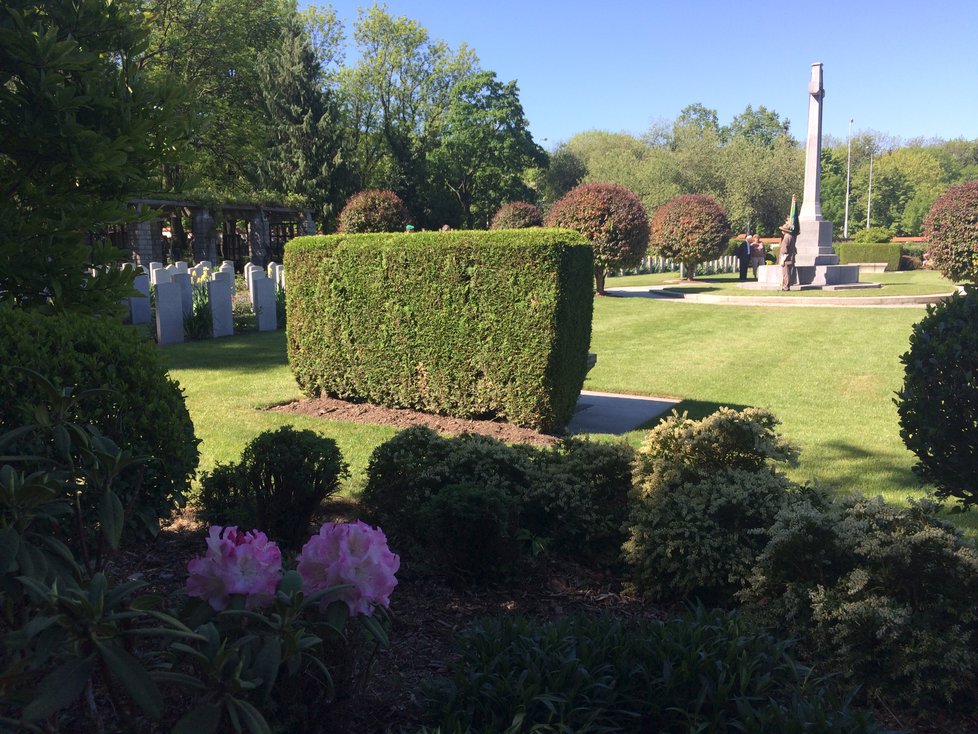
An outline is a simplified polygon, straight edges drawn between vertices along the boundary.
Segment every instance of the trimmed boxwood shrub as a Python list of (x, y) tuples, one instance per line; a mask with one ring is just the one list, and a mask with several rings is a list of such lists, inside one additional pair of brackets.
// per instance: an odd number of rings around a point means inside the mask
[(740, 595), (753, 613), (801, 641), (806, 653), (827, 669), (840, 671), (849, 683), (862, 685), (867, 692), (916, 705), (942, 706), (952, 701), (973, 712), (976, 701), (975, 683), (978, 678), (978, 624), (978, 551), (959, 529), (939, 516), (939, 507), (931, 502), (911, 503), (908, 508), (895, 507), (878, 498), (855, 495), (832, 501), (825, 495), (821, 506), (798, 504), (783, 510), (770, 530), (770, 541), (759, 557), (748, 589)]
[(531, 203), (523, 202), (510, 202), (500, 207), (493, 217), (489, 229), (518, 229), (532, 227), (539, 227), (543, 225), (543, 215), (539, 208)]
[(302, 392), (469, 418), (497, 417), (545, 431), (561, 429), (572, 416), (586, 374), (593, 305), (591, 248), (578, 234), (565, 230), (529, 229), (492, 232), (474, 231), (375, 235), (339, 235), (297, 238), (286, 245), (285, 265), (290, 277), (287, 334), (290, 365)]
[(954, 497), (967, 506), (978, 505), (978, 286), (967, 285), (963, 296), (957, 294), (928, 309), (926, 317), (914, 326), (910, 339), (910, 350), (900, 358), (904, 368), (904, 383), (896, 398), (902, 440), (919, 461), (913, 469), (924, 481), (933, 484), (939, 497)]
[(236, 524), (245, 529), (257, 528), (266, 532), (270, 538), (291, 549), (298, 549), (307, 538), (311, 519), (321, 502), (339, 489), (340, 479), (348, 475), (348, 470), (335, 441), (309, 430), (296, 430), (289, 424), (276, 430), (263, 432), (250, 441), (243, 451), (241, 462), (229, 465), (218, 464), (214, 471), (204, 475), (199, 500), (201, 516), (210, 522), (221, 524)]
[[(572, 438), (552, 448), (540, 449), (527, 446), (509, 446), (490, 437), (468, 434), (445, 439), (426, 427), (417, 426), (404, 430), (375, 449), (369, 461), (367, 483), (358, 501), (367, 520), (382, 527), (400, 554), (457, 572), (461, 563), (441, 557), (440, 547), (456, 547), (458, 559), (470, 556), (477, 560), (480, 545), (503, 562), (511, 556), (515, 528), (524, 529), (551, 551), (564, 557), (608, 562), (616, 559), (622, 541), (633, 454), (627, 444), (598, 444)], [(478, 541), (478, 532), (463, 532), (446, 519), (455, 511), (463, 523), (493, 507), (504, 508), (507, 517), (485, 522), (487, 526), (497, 525), (501, 531), (492, 543)], [(493, 499), (480, 503), (468, 495), (481, 491)], [(467, 495), (455, 500), (443, 496), (461, 491)], [(512, 507), (504, 503), (503, 496), (511, 498)], [(431, 523), (432, 512), (441, 522)], [(474, 573), (476, 564), (467, 564)]]
[(841, 264), (886, 262), (886, 271), (895, 271), (900, 268), (901, 248), (900, 243), (878, 243), (842, 242), (835, 245)]
[(447, 676), (427, 686), (425, 720), (443, 734), (495, 734), (499, 732), (553, 734), (596, 734), (609, 732), (776, 732), (780, 734), (866, 734), (885, 731), (867, 714), (853, 710), (846, 696), (839, 694), (830, 679), (818, 677), (794, 659), (792, 647), (737, 613), (698, 609), (670, 622), (645, 621), (631, 625), (604, 615), (567, 617), (543, 623), (519, 619), (483, 620), (461, 636)]
[(385, 190), (368, 190), (357, 193), (349, 199), (338, 217), (339, 232), (348, 233), (361, 233), (394, 232), (402, 231), (409, 222), (409, 213), (402, 200), (394, 192)]
[(155, 345), (138, 331), (111, 321), (69, 313), (47, 315), (37, 312), (0, 307), (0, 434), (24, 423), (25, 417), (19, 411), (42, 402), (38, 387), (26, 374), (10, 369), (15, 366), (26, 367), (41, 374), (56, 387), (72, 387), (79, 391), (101, 387), (109, 392), (89, 394), (79, 401), (78, 414), (70, 417), (76, 423), (93, 425), (118, 445), (149, 458), (137, 497), (121, 489), (123, 502), (134, 501), (130, 527), (145, 533), (158, 531), (158, 518), (168, 518), (174, 508), (185, 505), (185, 495), (198, 463), (198, 440), (180, 388), (167, 374)]

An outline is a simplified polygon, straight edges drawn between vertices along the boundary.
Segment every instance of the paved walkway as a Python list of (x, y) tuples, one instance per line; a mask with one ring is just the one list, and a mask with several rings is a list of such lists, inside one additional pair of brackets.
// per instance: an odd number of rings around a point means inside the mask
[(655, 417), (672, 409), (680, 400), (676, 399), (586, 391), (582, 391), (577, 403), (577, 408), (574, 416), (566, 428), (569, 434), (599, 433), (620, 435), (633, 430)]
[(741, 296), (685, 293), (669, 290), (669, 286), (624, 286), (605, 288), (608, 294), (624, 297), (638, 297), (653, 298), (665, 301), (755, 306), (812, 307), (912, 307), (917, 308), (938, 302), (953, 295), (953, 292), (942, 294), (910, 296), (863, 296), (859, 297), (827, 296), (809, 297), (745, 295)]

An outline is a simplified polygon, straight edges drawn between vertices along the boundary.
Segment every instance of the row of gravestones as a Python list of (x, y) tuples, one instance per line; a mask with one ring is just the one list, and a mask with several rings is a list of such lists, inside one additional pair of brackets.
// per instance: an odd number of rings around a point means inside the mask
[[(211, 262), (203, 261), (192, 267), (185, 262), (178, 262), (164, 267), (161, 262), (148, 263), (148, 272), (138, 272), (134, 280), (134, 287), (143, 295), (128, 299), (129, 319), (133, 324), (147, 323), (151, 321), (149, 295), (151, 284), (155, 291), (157, 344), (164, 345), (184, 342), (184, 319), (193, 312), (193, 284), (207, 288), (213, 338), (233, 335), (233, 312), (234, 274), (233, 261), (224, 261), (218, 270), (211, 272)], [(285, 283), (283, 266), (270, 262), (267, 271), (249, 263), (245, 267), (245, 276), (248, 282), (250, 302), (257, 318), (258, 331), (277, 330), (276, 289), (284, 289)]]

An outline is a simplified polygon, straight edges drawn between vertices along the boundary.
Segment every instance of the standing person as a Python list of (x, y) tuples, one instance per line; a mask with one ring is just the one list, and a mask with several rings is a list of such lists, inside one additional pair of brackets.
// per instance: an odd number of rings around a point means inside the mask
[(747, 281), (747, 276), (748, 266), (750, 258), (750, 250), (751, 236), (747, 234), (744, 239), (740, 244), (737, 251), (737, 256), (739, 259), (739, 281)]
[(794, 278), (795, 259), (797, 253), (796, 240), (797, 238), (796, 229), (790, 218), (779, 228), (783, 234), (779, 252), (779, 258), (782, 268), (782, 278), (781, 291), (788, 291)]
[(758, 233), (751, 236), (750, 249), (750, 264), (753, 274), (754, 279), (757, 280), (758, 276), (758, 269), (764, 262), (765, 249)]

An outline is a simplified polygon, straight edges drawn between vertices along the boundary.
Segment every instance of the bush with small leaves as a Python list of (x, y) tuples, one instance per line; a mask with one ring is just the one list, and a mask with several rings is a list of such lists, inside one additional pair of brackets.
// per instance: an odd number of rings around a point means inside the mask
[(350, 197), (338, 218), (339, 231), (346, 234), (403, 231), (410, 220), (410, 215), (402, 200), (394, 192), (385, 190), (367, 190)]
[(824, 497), (822, 507), (797, 505), (784, 509), (770, 530), (770, 542), (760, 555), (749, 586), (740, 596), (756, 615), (801, 640), (807, 653), (828, 669), (841, 671), (850, 683), (861, 685), (870, 694), (919, 706), (975, 705), (975, 683), (978, 678), (978, 551), (959, 529), (938, 516), (939, 505), (924, 501), (900, 509), (881, 500), (854, 495), (834, 502)]
[(634, 491), (629, 523), (629, 538), (623, 548), (636, 587), (660, 600), (695, 596), (716, 603), (726, 603), (744, 584), (755, 559), (766, 543), (767, 530), (781, 509), (792, 503), (805, 501), (806, 493), (774, 470), (773, 462), (792, 462), (798, 453), (775, 432), (779, 420), (763, 409), (734, 410), (724, 408), (698, 422), (675, 413), (649, 432), (637, 455)]
[(846, 697), (838, 695), (830, 679), (820, 678), (794, 660), (792, 647), (735, 613), (698, 609), (670, 622), (644, 622), (631, 626), (607, 617), (568, 617), (545, 623), (508, 618), (479, 623), (461, 637), (447, 679), (437, 680), (426, 689), (426, 720), (444, 734), (495, 734), (499, 732), (536, 732), (542, 734), (621, 732), (757, 732), (847, 734), (883, 732), (868, 715), (852, 710)]
[(324, 500), (339, 489), (340, 479), (349, 473), (334, 440), (308, 430), (296, 430), (287, 425), (273, 431), (267, 431), (254, 438), (245, 448), (239, 464), (219, 465), (211, 472), (204, 475), (199, 500), (202, 516), (211, 522), (226, 524), (236, 523), (242, 527), (265, 529), (270, 538), (291, 549), (296, 549), (306, 536), (313, 514)]
[(929, 306), (926, 317), (913, 327), (909, 351), (900, 358), (904, 368), (904, 383), (896, 399), (902, 437), (908, 449), (919, 459), (913, 470), (924, 480), (934, 485), (938, 498), (955, 497), (965, 506), (978, 505), (978, 286), (966, 286), (964, 295), (955, 295), (935, 306)]
[(666, 202), (653, 215), (651, 225), (650, 248), (660, 255), (680, 261), (684, 266), (687, 278), (693, 278), (698, 264), (721, 256), (729, 245), (730, 228), (726, 212), (716, 200), (706, 195), (683, 195)]
[(491, 220), (490, 229), (518, 229), (543, 226), (543, 215), (538, 207), (528, 202), (511, 202), (500, 207)]
[(978, 283), (978, 179), (952, 186), (936, 200), (924, 221), (924, 235), (930, 244), (928, 252), (930, 265), (951, 281)]
[(893, 231), (887, 227), (870, 227), (857, 231), (853, 237), (853, 241), (857, 243), (890, 243), (893, 237)]
[(595, 275), (597, 292), (603, 295), (606, 272), (612, 269), (630, 268), (637, 266), (645, 254), (649, 240), (649, 226), (648, 217), (641, 202), (635, 194), (619, 184), (595, 182), (582, 184), (571, 190), (553, 205), (546, 217), (546, 226), (574, 229), (592, 243), (594, 250)]

